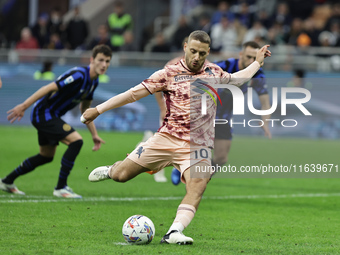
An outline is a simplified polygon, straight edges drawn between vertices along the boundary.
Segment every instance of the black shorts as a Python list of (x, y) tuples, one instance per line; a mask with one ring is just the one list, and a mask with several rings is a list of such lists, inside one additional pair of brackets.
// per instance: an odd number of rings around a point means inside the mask
[(232, 140), (232, 128), (230, 126), (229, 122), (225, 124), (215, 124), (215, 139)]
[(38, 141), (40, 146), (49, 145), (58, 145), (60, 140), (64, 139), (65, 137), (75, 131), (72, 127), (61, 119), (59, 118), (53, 118), (52, 120), (45, 122), (36, 123), (35, 121), (32, 122), (33, 126), (38, 130)]

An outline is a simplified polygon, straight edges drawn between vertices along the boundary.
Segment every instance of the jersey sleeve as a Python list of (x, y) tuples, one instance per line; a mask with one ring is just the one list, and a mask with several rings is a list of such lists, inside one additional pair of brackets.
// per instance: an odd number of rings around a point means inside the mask
[(261, 68), (254, 76), (251, 81), (250, 84), (250, 85), (256, 92), (259, 96), (261, 95), (268, 94), (267, 86), (266, 83), (266, 79), (264, 74)]
[(156, 92), (166, 90), (167, 84), (167, 75), (165, 69), (164, 69), (157, 71), (151, 75), (148, 79), (144, 80), (141, 84), (148, 90), (150, 94), (152, 94)]
[(229, 73), (225, 71), (223, 71), (223, 69), (219, 66), (218, 65), (220, 80), (221, 84), (225, 84), (229, 83), (229, 82), (231, 78), (231, 77), (230, 73)]
[(55, 82), (57, 85), (59, 90), (63, 89), (63, 88), (72, 84), (82, 84), (78, 81), (80, 80), (84, 80), (85, 76), (85, 74), (80, 71), (76, 70), (71, 70), (73, 71), (67, 72), (65, 73), (60, 76), (59, 76)]

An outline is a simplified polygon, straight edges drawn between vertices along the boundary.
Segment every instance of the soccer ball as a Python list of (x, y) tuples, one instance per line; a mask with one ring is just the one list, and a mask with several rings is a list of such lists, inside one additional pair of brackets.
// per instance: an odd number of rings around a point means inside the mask
[(149, 244), (152, 240), (155, 234), (155, 228), (153, 223), (148, 217), (141, 215), (133, 215), (126, 220), (123, 226), (122, 231), (123, 236), (126, 242), (130, 244)]

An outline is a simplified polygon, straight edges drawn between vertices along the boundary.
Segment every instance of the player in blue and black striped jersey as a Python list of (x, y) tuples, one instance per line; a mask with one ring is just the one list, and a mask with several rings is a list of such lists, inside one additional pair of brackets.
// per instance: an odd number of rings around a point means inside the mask
[[(90, 107), (94, 92), (98, 85), (98, 76), (105, 73), (109, 67), (112, 54), (111, 49), (105, 45), (99, 45), (93, 48), (92, 55), (89, 66), (72, 68), (57, 78), (57, 80), (43, 87), (38, 90), (21, 104), (8, 111), (8, 120), (12, 123), (16, 120), (20, 121), (24, 114), (26, 109), (35, 103), (31, 112), (31, 122), (38, 132), (38, 138), (40, 149), (38, 154), (28, 158), (22, 162), (19, 166), (3, 179), (0, 179), (0, 189), (11, 193), (24, 195), (25, 193), (19, 190), (13, 183), (16, 178), (32, 171), (37, 167), (52, 161), (56, 151), (59, 142), (65, 143), (68, 147), (61, 160), (61, 167), (58, 182), (53, 192), (53, 196), (71, 198), (81, 198), (81, 196), (73, 192), (71, 188), (67, 185), (67, 179), (83, 144), (82, 136), (65, 122), (61, 118), (65, 113), (80, 104), (81, 113)], [(98, 135), (94, 123), (87, 124), (87, 126), (92, 135), (94, 144), (93, 151), (98, 150), (104, 142)]]
[[(224, 165), (228, 159), (228, 154), (231, 147), (232, 133), (232, 129), (230, 125), (230, 120), (233, 115), (233, 98), (231, 92), (226, 89), (219, 89), (218, 93), (224, 105), (218, 105), (217, 108), (216, 119), (228, 120), (228, 124), (215, 124), (215, 133), (214, 152), (213, 163), (220, 166)], [(242, 49), (239, 55), (239, 59), (232, 58), (214, 63), (229, 73), (234, 73), (247, 67), (255, 61), (256, 53), (260, 47), (255, 41), (250, 41), (243, 44)], [(260, 70), (255, 74), (250, 82), (244, 84), (239, 88), (245, 93), (247, 93), (248, 87), (252, 87), (257, 92), (261, 105), (261, 110), (266, 110), (270, 108), (269, 96), (267, 89), (265, 75), (261, 67)], [(263, 115), (262, 119), (264, 123), (262, 127), (264, 131), (265, 136), (271, 138), (271, 134), (268, 126), (268, 122), (264, 120), (271, 118), (269, 115)]]

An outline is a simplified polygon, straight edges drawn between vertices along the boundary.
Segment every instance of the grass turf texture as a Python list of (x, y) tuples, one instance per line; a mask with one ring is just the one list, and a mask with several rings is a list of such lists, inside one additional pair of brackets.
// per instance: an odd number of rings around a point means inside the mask
[[(72, 171), (68, 183), (75, 191), (83, 196), (84, 200), (70, 200), (54, 198), (52, 194), (59, 172), (60, 160), (66, 148), (63, 144), (59, 146), (54, 161), (16, 180), (16, 185), (28, 195), (23, 197), (9, 195), (4, 192), (0, 192), (0, 254), (240, 254), (340, 254), (339, 236), (340, 214), (339, 179), (278, 179), (248, 178), (238, 179), (214, 178), (209, 184), (196, 216), (184, 233), (194, 239), (194, 246), (161, 245), (159, 241), (166, 232), (174, 219), (177, 207), (185, 193), (185, 185), (173, 186), (170, 182), (157, 184), (149, 174), (143, 174), (124, 184), (109, 182), (89, 183), (87, 177), (90, 171), (97, 166), (110, 164), (125, 157), (142, 138), (142, 133), (128, 133), (100, 132), (100, 136), (107, 142), (99, 152), (92, 152), (92, 141), (88, 130), (79, 130), (83, 137), (85, 143)], [(269, 163), (273, 164), (338, 163), (339, 141), (289, 139), (277, 139), (267, 140), (262, 138), (236, 137), (233, 141), (229, 164), (236, 166)], [(26, 158), (37, 153), (38, 149), (36, 131), (30, 127), (1, 126), (0, 130), (1, 134), (1, 143), (0, 178), (4, 176)], [(144, 214), (155, 223), (156, 235), (151, 244), (144, 246), (134, 246), (126, 245), (121, 233), (122, 225), (127, 218), (135, 214)], [(170, 180), (170, 167), (165, 173)], [(170, 200), (162, 200), (158, 197), (171, 198)], [(131, 202), (126, 198), (134, 198)]]

